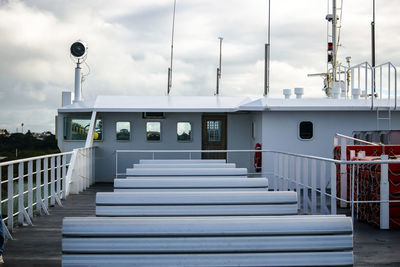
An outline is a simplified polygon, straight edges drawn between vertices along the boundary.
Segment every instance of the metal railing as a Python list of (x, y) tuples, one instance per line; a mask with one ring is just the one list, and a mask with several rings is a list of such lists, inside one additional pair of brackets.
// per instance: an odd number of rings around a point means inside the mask
[[(386, 62), (386, 63), (381, 64), (374, 67), (374, 92), (377, 93), (379, 89), (379, 99), (384, 99), (385, 92), (384, 90), (385, 85), (386, 87), (386, 99), (389, 100), (391, 99), (391, 95), (394, 94), (394, 109), (398, 108), (397, 107), (397, 70), (395, 66), (390, 62)], [(383, 75), (386, 71), (386, 75), (387, 79), (385, 80), (383, 76)], [(394, 92), (391, 92), (393, 88)], [(392, 82), (393, 79), (393, 84)]]
[[(226, 160), (229, 162), (235, 162), (235, 157), (232, 155), (239, 153), (245, 153), (249, 154), (249, 157), (241, 162), (241, 167), (245, 167), (249, 169), (253, 167), (253, 152), (261, 152), (264, 150), (115, 150), (115, 164), (116, 168), (115, 177), (118, 178), (126, 176), (126, 172), (120, 172), (122, 158), (121, 154), (142, 154), (134, 159), (129, 158), (129, 164), (137, 163), (141, 159), (161, 159), (170, 158), (176, 157), (176, 159), (201, 159), (204, 153), (212, 153), (221, 154), (226, 153)], [(248, 175), (255, 176), (261, 175), (261, 172), (248, 172)], [(132, 168), (134, 166), (126, 165), (121, 168), (128, 167)], [(175, 155), (182, 155), (178, 157)]]
[[(337, 202), (341, 202), (341, 206), (349, 206), (351, 210), (351, 215), (354, 220), (355, 211), (360, 204), (376, 203), (380, 205), (380, 227), (383, 229), (389, 229), (389, 203), (393, 203), (400, 202), (400, 200), (389, 200), (388, 164), (400, 164), (400, 160), (388, 160), (387, 156), (383, 155), (381, 160), (367, 161), (349, 160), (338, 160), (320, 157), (263, 149), (265, 150), (116, 150), (116, 177), (126, 176), (126, 173), (120, 172), (119, 161), (121, 158), (121, 154), (132, 153), (136, 153), (140, 155), (137, 159), (164, 159), (163, 155), (180, 154), (180, 159), (192, 159), (194, 154), (197, 158), (201, 158), (201, 153), (227, 153), (227, 162), (231, 163), (234, 162), (232, 154), (239, 153), (251, 153), (262, 152), (263, 161), (262, 172), (256, 174), (268, 177), (269, 190), (280, 191), (296, 191), (298, 195), (298, 208), (300, 213), (307, 214), (338, 214)], [(358, 166), (368, 164), (381, 165), (380, 190), (380, 200), (367, 199), (359, 200), (358, 193), (355, 189), (355, 183)], [(337, 193), (338, 177), (340, 177), (340, 197)], [(349, 174), (351, 184), (347, 184), (347, 174)], [(131, 161), (129, 167), (132, 168), (135, 162)], [(349, 165), (350, 173), (347, 172)], [(345, 174), (346, 180), (342, 179)], [(338, 174), (338, 170), (343, 173)], [(346, 193), (350, 190), (350, 194)]]
[[(1, 188), (0, 192), (2, 221), (3, 227), (8, 238), (12, 238), (11, 233), (16, 222), (21, 225), (25, 223), (32, 225), (32, 220), (35, 213), (39, 215), (43, 212), (48, 215), (49, 205), (53, 207), (56, 203), (60, 206), (62, 206), (61, 200), (65, 199), (71, 193), (76, 191), (69, 189), (72, 187), (82, 188), (81, 184), (90, 184), (90, 179), (87, 178), (93, 157), (93, 148), (80, 148), (70, 152), (60, 153), (28, 158), (0, 163), (0, 180)], [(6, 192), (6, 196), (3, 196), (3, 192)]]
[(95, 147), (91, 147), (85, 148), (74, 149), (71, 157), (70, 166), (66, 177), (69, 182), (69, 186), (65, 189), (67, 194), (78, 194), (87, 188), (95, 182)]
[(367, 62), (363, 62), (347, 69), (348, 72), (350, 72), (351, 89), (357, 88), (365, 91), (360, 95), (366, 99), (371, 96), (371, 109), (375, 108), (374, 107), (374, 99), (387, 99), (390, 108), (390, 102), (393, 98), (393, 102), (394, 109), (397, 109), (397, 70), (395, 66), (390, 62), (383, 63), (374, 67)]

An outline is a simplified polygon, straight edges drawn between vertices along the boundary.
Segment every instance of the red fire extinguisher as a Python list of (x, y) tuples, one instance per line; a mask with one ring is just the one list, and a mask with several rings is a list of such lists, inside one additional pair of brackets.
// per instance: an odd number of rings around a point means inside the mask
[[(254, 162), (255, 172), (261, 172), (262, 168), (262, 153), (261, 151), (259, 152), (255, 152), (254, 158)], [(262, 149), (262, 145), (259, 143), (257, 143), (255, 147), (255, 150), (260, 150)]]

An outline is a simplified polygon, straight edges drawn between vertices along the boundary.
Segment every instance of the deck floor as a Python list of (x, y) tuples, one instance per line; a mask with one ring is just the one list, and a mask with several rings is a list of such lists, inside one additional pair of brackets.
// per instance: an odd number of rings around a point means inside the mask
[[(14, 240), (7, 241), (3, 257), (5, 261), (4, 266), (61, 266), (61, 234), (62, 220), (64, 217), (87, 216), (95, 216), (95, 196), (96, 192), (101, 192), (112, 191), (112, 184), (96, 184), (80, 194), (70, 196), (67, 201), (63, 201), (63, 207), (57, 206), (50, 208), (50, 216), (40, 216), (34, 218), (34, 226), (16, 227), (13, 233)], [(354, 238), (354, 250), (355, 266), (400, 266), (400, 230), (382, 231), (362, 223), (356, 223)]]

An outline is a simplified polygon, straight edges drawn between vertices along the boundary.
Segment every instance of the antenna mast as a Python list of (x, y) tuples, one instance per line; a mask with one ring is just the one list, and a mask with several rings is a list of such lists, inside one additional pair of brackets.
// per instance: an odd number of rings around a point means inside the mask
[(264, 86), (264, 96), (267, 96), (269, 93), (269, 84), (270, 64), (270, 13), (271, 15), (270, 10), (271, 5), (270, 0), (268, 2), (268, 26), (267, 40), (267, 44), (265, 44), (265, 61)]
[(217, 69), (217, 76), (216, 91), (215, 95), (219, 96), (219, 84), (221, 76), (222, 66), (221, 64), (222, 60), (222, 43), (223, 37), (218, 37), (219, 41), (219, 67)]
[[(373, 19), (371, 23), (371, 40), (372, 58), (372, 68), (376, 67), (375, 66), (375, 0), (373, 0)], [(375, 71), (374, 74), (374, 90), (373, 94), (375, 95)], [(373, 95), (372, 97), (374, 97)]]
[(336, 71), (337, 55), (337, 43), (336, 39), (337, 27), (337, 17), (336, 0), (332, 0), (332, 10), (333, 14), (332, 27), (332, 42), (333, 46), (332, 57), (333, 81), (333, 87), (335, 87), (336, 77), (337, 69)]
[(174, 35), (175, 15), (176, 7), (176, 0), (174, 0), (173, 16), (172, 29), (171, 47), (170, 62), (170, 66), (168, 69), (168, 82), (167, 95), (169, 95), (171, 90), (172, 84), (172, 75), (173, 57), (173, 53)]

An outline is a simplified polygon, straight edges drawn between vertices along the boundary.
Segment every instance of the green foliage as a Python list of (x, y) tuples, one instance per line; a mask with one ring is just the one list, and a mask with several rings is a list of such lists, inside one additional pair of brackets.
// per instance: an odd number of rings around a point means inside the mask
[(60, 152), (57, 145), (57, 141), (54, 134), (43, 135), (43, 139), (38, 139), (34, 137), (32, 133), (29, 130), (26, 134), (18, 133), (14, 133), (9, 136), (0, 135), (0, 156), (8, 157), (5, 161), (16, 159), (15, 154), (17, 148), (18, 150), (18, 159), (53, 153), (58, 153)]

